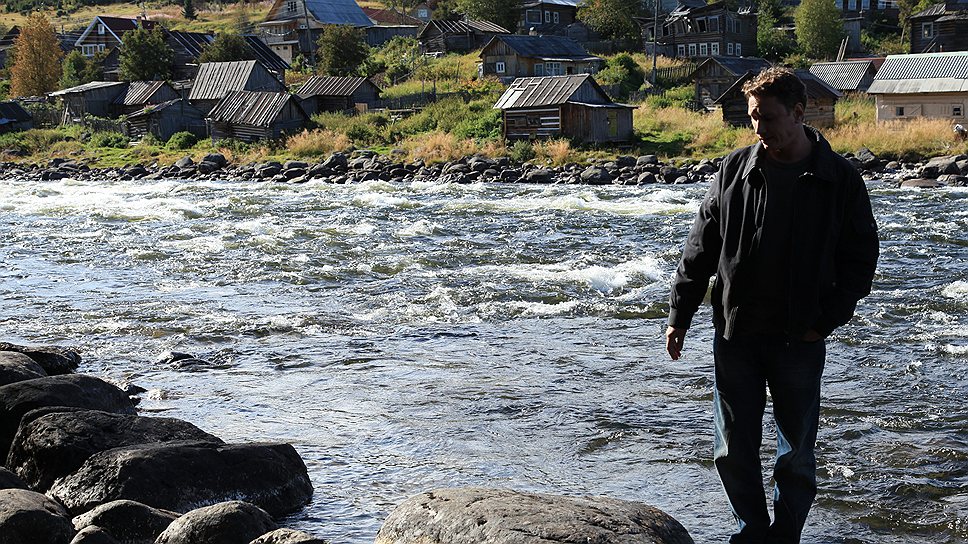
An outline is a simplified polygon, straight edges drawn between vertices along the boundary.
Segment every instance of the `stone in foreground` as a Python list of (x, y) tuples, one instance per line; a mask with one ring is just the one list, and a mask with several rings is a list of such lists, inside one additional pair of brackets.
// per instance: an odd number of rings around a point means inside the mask
[(66, 511), (59, 505), (44, 495), (31, 491), (19, 489), (0, 490), (0, 544), (64, 544), (70, 542), (74, 534), (74, 529)]
[(694, 544), (683, 525), (663, 512), (646, 504), (603, 497), (570, 497), (484, 488), (452, 488), (433, 490), (408, 499), (391, 513), (377, 535), (376, 544), (472, 544), (487, 543), (520, 544), (585, 543), (608, 544)]
[(28, 356), (22, 353), (9, 351), (0, 351), (0, 386), (36, 378), (47, 376), (47, 374), (40, 365)]
[(265, 534), (251, 541), (249, 544), (326, 544), (324, 540), (315, 537), (304, 532), (286, 528), (280, 528)]
[(156, 540), (155, 544), (235, 544), (246, 543), (276, 528), (276, 524), (268, 513), (254, 505), (240, 501), (230, 501), (193, 510), (175, 520)]
[(127, 544), (151, 544), (173, 521), (179, 517), (179, 513), (153, 508), (143, 504), (127, 500), (120, 500), (107, 503), (73, 519), (73, 526), (80, 531), (94, 527), (101, 528), (115, 538)]

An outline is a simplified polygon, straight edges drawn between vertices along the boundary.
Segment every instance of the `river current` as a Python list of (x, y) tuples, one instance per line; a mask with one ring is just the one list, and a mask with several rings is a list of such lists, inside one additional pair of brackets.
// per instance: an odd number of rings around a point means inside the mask
[[(604, 495), (654, 504), (680, 520), (697, 542), (725, 542), (733, 523), (711, 462), (712, 330), (708, 306), (697, 316), (680, 362), (669, 361), (663, 342), (669, 283), (686, 233), (707, 186), (602, 187), (375, 182), (349, 185), (184, 181), (0, 181), (0, 340), (71, 346), (83, 353), (81, 371), (144, 387), (143, 413), (182, 418), (230, 442), (283, 441), (293, 443), (307, 464), (316, 491), (312, 503), (285, 523), (339, 544), (371, 542), (392, 506), (421, 491), (448, 486), (495, 486), (559, 494)], [(853, 321), (829, 338), (818, 449), (820, 490), (804, 535), (807, 543), (956, 543), (968, 538), (968, 189), (911, 190), (873, 182), (869, 187), (880, 228), (881, 254), (873, 293), (861, 303)], [(192, 353), (210, 363), (183, 367), (158, 361), (169, 350)], [(771, 450), (776, 436), (769, 424), (766, 438)]]

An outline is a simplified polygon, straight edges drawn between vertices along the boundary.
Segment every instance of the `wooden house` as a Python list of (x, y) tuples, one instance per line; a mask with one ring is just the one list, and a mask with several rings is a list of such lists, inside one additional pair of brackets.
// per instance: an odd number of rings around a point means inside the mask
[(354, 0), (274, 0), (265, 20), (257, 25), (257, 32), (260, 37), (280, 58), (290, 64), (299, 53), (309, 59), (311, 48), (316, 48), (316, 42), (324, 27), (328, 25), (345, 25), (362, 28), (366, 28), (374, 24)]
[(562, 34), (567, 27), (576, 21), (576, 16), (579, 0), (539, 0), (525, 2), (521, 7), (521, 14), (518, 24), (518, 34), (528, 34), (532, 32), (542, 35), (555, 34)]
[(147, 106), (126, 116), (122, 124), (122, 128), (126, 136), (133, 140), (139, 140), (149, 133), (163, 141), (168, 140), (174, 133), (183, 131), (190, 132), (199, 137), (206, 137), (206, 125), (203, 112), (191, 105), (185, 100), (178, 98), (161, 103)]
[(120, 94), (113, 100), (113, 113), (117, 115), (125, 115), (145, 109), (147, 106), (160, 104), (180, 97), (179, 93), (168, 83), (164, 81), (134, 81), (127, 84)]
[(415, 38), (425, 24), (422, 20), (393, 9), (364, 8), (364, 12), (374, 24), (366, 29), (366, 43), (372, 47), (379, 47), (397, 36)]
[(156, 22), (140, 18), (128, 18), (101, 16), (96, 16), (93, 20), (77, 39), (74, 46), (80, 50), (85, 57), (92, 57), (95, 53), (116, 48), (122, 44), (124, 34), (140, 27), (150, 30), (156, 27)]
[(909, 18), (911, 42), (910, 53), (923, 53), (968, 50), (968, 4), (954, 0), (947, 0), (943, 2), (933, 4)]
[(509, 31), (493, 23), (485, 21), (462, 21), (432, 20), (416, 35), (424, 53), (441, 53), (458, 52), (462, 53), (480, 48), (494, 37), (501, 35), (510, 35)]
[[(804, 122), (809, 125), (821, 128), (831, 127), (834, 123), (834, 110), (836, 102), (843, 94), (812, 74), (807, 70), (796, 70), (796, 74), (806, 87), (807, 103), (805, 111)], [(713, 103), (721, 107), (724, 122), (737, 126), (752, 126), (748, 112), (748, 100), (742, 92), (743, 85), (757, 75), (748, 71), (744, 76), (740, 78)]]
[(632, 106), (614, 103), (589, 74), (519, 78), (514, 81), (495, 104), (494, 108), (503, 110), (503, 134), (506, 139), (529, 139), (561, 137), (589, 143), (618, 142), (628, 141), (632, 136)]
[(714, 56), (706, 59), (699, 64), (690, 78), (695, 79), (696, 103), (708, 107), (739, 79), (750, 72), (757, 74), (761, 71), (772, 66), (770, 62), (764, 59), (756, 57), (732, 57)]
[(332, 112), (342, 112), (371, 109), (380, 106), (380, 96), (381, 90), (367, 78), (359, 77), (345, 77), (313, 76), (306, 81), (297, 93), (304, 111), (311, 115), (317, 112), (327, 111)]
[(866, 92), (876, 76), (877, 68), (873, 60), (848, 60), (836, 62), (820, 62), (813, 64), (810, 68), (811, 73), (823, 80), (832, 87), (844, 93), (851, 93)]
[[(197, 74), (199, 65), (198, 59), (203, 52), (215, 39), (215, 34), (198, 32), (175, 31), (164, 29), (165, 41), (174, 53), (173, 70), (173, 78), (177, 80), (184, 79), (193, 79)], [(252, 59), (256, 60), (269, 70), (278, 80), (283, 81), (285, 76), (285, 71), (289, 69), (290, 65), (276, 54), (260, 37), (252, 34), (243, 35)]]
[(302, 129), (310, 119), (300, 105), (297, 97), (286, 92), (268, 92), (234, 91), (223, 98), (206, 117), (213, 139), (234, 138), (246, 141), (278, 138), (284, 134), (292, 134)]
[(965, 112), (968, 105), (968, 51), (898, 55), (888, 55), (867, 92), (875, 97), (877, 122), (925, 117), (949, 120), (954, 123), (965, 123)]
[(16, 101), (0, 102), (0, 134), (12, 132), (17, 132), (33, 128), (33, 116)]
[(604, 63), (603, 59), (589, 53), (578, 42), (566, 37), (556, 36), (503, 35), (496, 36), (482, 49), (481, 56), (482, 61), (481, 68), (482, 75), (492, 75), (501, 78), (555, 76), (588, 73), (596, 73)]
[(64, 107), (61, 123), (68, 124), (82, 122), (85, 116), (108, 117), (113, 114), (113, 105), (118, 96), (128, 87), (124, 82), (96, 81), (50, 93), (49, 96), (62, 99)]
[[(636, 19), (643, 30), (642, 39), (648, 53), (651, 53), (654, 45), (659, 55), (671, 57), (697, 59), (712, 56), (733, 56), (756, 55), (757, 18), (755, 13), (748, 8), (730, 9), (728, 1), (721, 0), (707, 4), (704, 0), (679, 0), (678, 5), (669, 14), (659, 16), (659, 23), (656, 27), (654, 18), (644, 17)], [(654, 36), (654, 30), (658, 30), (658, 37)]]
[(285, 86), (257, 60), (245, 61), (205, 63), (201, 64), (188, 97), (190, 103), (207, 113), (220, 101), (233, 91), (258, 91), (275, 92), (286, 91)]
[(419, 2), (410, 9), (410, 15), (425, 23), (429, 22), (433, 18), (433, 13), (436, 7), (437, 1), (433, 0), (429, 2)]

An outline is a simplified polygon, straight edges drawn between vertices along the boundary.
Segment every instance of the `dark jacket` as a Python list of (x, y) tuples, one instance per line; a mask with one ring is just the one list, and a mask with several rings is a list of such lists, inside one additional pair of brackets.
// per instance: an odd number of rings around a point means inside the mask
[[(824, 337), (851, 319), (858, 300), (870, 293), (878, 255), (877, 230), (865, 184), (859, 174), (843, 157), (832, 151), (827, 141), (815, 129), (804, 127), (815, 146), (806, 173), (797, 179), (795, 187), (789, 286), (789, 318), (784, 329), (795, 338), (812, 328)], [(710, 277), (716, 273), (712, 296), (716, 329), (728, 340), (734, 333), (738, 308), (755, 285), (750, 285), (744, 267), (749, 265), (749, 257), (758, 240), (766, 209), (765, 179), (760, 166), (762, 143), (734, 151), (725, 158), (703, 201), (687, 240), (671, 291), (669, 326), (687, 329), (705, 295)]]

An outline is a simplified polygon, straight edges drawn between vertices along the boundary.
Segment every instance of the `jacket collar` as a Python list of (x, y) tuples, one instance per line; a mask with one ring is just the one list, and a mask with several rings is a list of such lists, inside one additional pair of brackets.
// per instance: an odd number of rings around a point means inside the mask
[[(803, 126), (809, 140), (813, 143), (813, 147), (808, 168), (808, 172), (819, 178), (827, 180), (835, 180), (837, 176), (834, 162), (828, 159), (833, 150), (827, 141), (818, 130), (808, 125)], [(748, 180), (754, 169), (762, 166), (764, 150), (762, 142), (758, 142), (751, 147), (751, 152), (747, 157), (741, 173), (744, 180)]]

